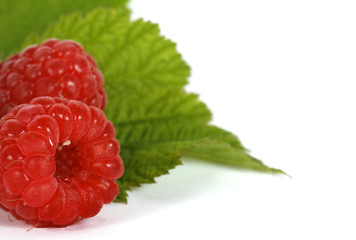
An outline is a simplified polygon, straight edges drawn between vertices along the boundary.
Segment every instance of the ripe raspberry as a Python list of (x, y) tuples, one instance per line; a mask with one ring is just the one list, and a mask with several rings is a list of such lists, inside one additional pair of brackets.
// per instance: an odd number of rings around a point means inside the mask
[(63, 97), (82, 101), (89, 105), (104, 109), (107, 101), (106, 93), (103, 87), (103, 76), (97, 66), (95, 61), (91, 56), (84, 52), (83, 48), (76, 42), (67, 40), (61, 41), (54, 39), (50, 39), (39, 45), (34, 45), (28, 47), (20, 53), (13, 55), (4, 62), (0, 64), (0, 118), (11, 110), (14, 106), (24, 103), (28, 103), (34, 98), (40, 96)]
[(0, 207), (18, 219), (26, 221), (33, 225), (43, 227), (52, 225), (59, 226), (69, 225), (79, 218), (88, 218), (96, 215), (101, 209), (103, 205), (111, 202), (118, 193), (118, 186), (115, 181), (123, 175), (123, 163), (119, 153), (120, 149), (119, 144), (115, 137), (115, 130), (113, 124), (107, 120), (102, 110), (75, 100), (46, 97), (39, 97), (34, 99), (28, 104), (23, 104), (14, 108), (0, 120)]

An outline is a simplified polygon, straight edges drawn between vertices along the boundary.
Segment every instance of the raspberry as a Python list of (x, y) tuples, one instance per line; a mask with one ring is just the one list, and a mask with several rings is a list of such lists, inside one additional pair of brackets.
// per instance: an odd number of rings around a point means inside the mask
[(30, 102), (33, 98), (41, 96), (62, 97), (81, 101), (89, 105), (104, 109), (106, 105), (107, 97), (103, 85), (103, 76), (97, 66), (96, 62), (89, 54), (85, 53), (82, 47), (76, 42), (67, 40), (61, 41), (54, 39), (50, 39), (39, 45), (30, 46), (21, 52), (10, 57), (4, 62), (0, 63), (0, 118), (17, 105)]
[(76, 220), (95, 216), (101, 209), (103, 204), (111, 203), (118, 193), (118, 187), (116, 179), (121, 177), (124, 169), (122, 160), (119, 155), (120, 149), (119, 143), (115, 138), (115, 130), (113, 124), (107, 120), (102, 110), (93, 106), (88, 106), (81, 101), (47, 97), (37, 97), (27, 104), (23, 104), (14, 108), (0, 120), (0, 208), (10, 212), (15, 218), (25, 221), (37, 227), (56, 226), (64, 226), (72, 224)]

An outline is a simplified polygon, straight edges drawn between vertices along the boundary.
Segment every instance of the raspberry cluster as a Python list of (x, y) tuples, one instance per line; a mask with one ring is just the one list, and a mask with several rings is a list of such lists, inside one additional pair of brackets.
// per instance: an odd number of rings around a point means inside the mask
[(60, 41), (56, 39), (50, 39), (39, 45), (30, 46), (21, 52), (12, 56), (4, 62), (0, 64), (0, 118), (12, 109), (15, 106), (24, 103), (28, 103), (31, 99), (40, 96), (63, 97), (82, 101), (89, 105), (104, 109), (106, 105), (107, 97), (103, 85), (104, 81), (103, 76), (98, 67), (93, 57), (86, 53), (80, 45), (72, 40)]
[(123, 162), (119, 155), (120, 148), (118, 142), (115, 138), (115, 131), (111, 122), (107, 120), (103, 112), (98, 108), (84, 104), (78, 101), (46, 97), (34, 98), (29, 104), (20, 105), (3, 117), (0, 126), (0, 179), (0, 202), (4, 210), (8, 210), (16, 217), (42, 226), (47, 225), (69, 225), (79, 217), (86, 218), (96, 215), (105, 203), (110, 203), (118, 193), (118, 187), (115, 180), (123, 174)]
[(100, 211), (103, 205), (112, 202), (119, 192), (116, 180), (122, 176), (124, 170), (123, 161), (119, 155), (120, 147), (115, 137), (115, 128), (102, 111), (105, 107), (107, 99), (103, 84), (103, 77), (94, 60), (78, 43), (71, 41), (62, 41), (50, 39), (39, 46), (31, 46), (0, 64), (0, 134), (0, 208), (11, 213), (16, 218), (27, 222), (36, 227), (59, 226), (67, 226), (79, 219), (93, 217)]

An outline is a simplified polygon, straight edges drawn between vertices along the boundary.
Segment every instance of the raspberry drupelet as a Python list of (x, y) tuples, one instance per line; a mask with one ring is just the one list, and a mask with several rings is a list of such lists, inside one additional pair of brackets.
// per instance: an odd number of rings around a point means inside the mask
[(23, 103), (29, 103), (33, 98), (41, 96), (62, 97), (81, 101), (89, 105), (104, 109), (106, 105), (107, 99), (106, 93), (103, 86), (104, 84), (103, 76), (92, 56), (86, 53), (78, 43), (68, 40), (60, 41), (56, 39), (50, 39), (39, 45), (33, 45), (28, 47), (21, 52), (12, 56), (0, 64), (0, 118), (13, 108), (13, 107)]
[(107, 120), (102, 110), (92, 106), (88, 106), (80, 101), (46, 97), (34, 98), (29, 104), (23, 104), (14, 108), (0, 120), (0, 206), (3, 210), (8, 211), (16, 218), (28, 222), (37, 227), (70, 225), (78, 219), (93, 217), (100, 211), (103, 205), (112, 202), (119, 190), (116, 180), (122, 176), (124, 169), (122, 160), (119, 155), (120, 149), (119, 143), (115, 138), (115, 129), (112, 123)]

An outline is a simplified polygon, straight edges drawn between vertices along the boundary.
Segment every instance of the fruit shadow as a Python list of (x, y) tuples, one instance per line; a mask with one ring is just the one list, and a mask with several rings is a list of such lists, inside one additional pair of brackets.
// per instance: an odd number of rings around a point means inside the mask
[[(144, 184), (140, 187), (136, 188), (129, 192), (128, 204), (116, 203), (107, 204), (98, 215), (92, 219), (85, 219), (80, 224), (84, 228), (96, 228), (113, 224), (119, 226), (139, 219), (144, 218), (153, 213), (190, 201), (207, 196), (209, 191), (213, 191), (225, 183), (222, 177), (226, 170), (231, 171), (236, 171), (236, 169), (232, 169), (225, 166), (218, 165), (197, 160), (184, 158), (183, 165), (178, 166), (174, 169), (170, 170), (169, 174), (161, 176), (155, 179), (157, 183), (151, 184)], [(81, 228), (78, 224), (76, 228)], [(242, 172), (245, 170), (237, 170)]]
[[(200, 198), (209, 197), (209, 191), (217, 192), (216, 190), (228, 182), (224, 178), (227, 171), (242, 174), (250, 172), (248, 171), (239, 169), (239, 170), (193, 159), (183, 158), (183, 165), (178, 166), (167, 174), (156, 178), (156, 183), (152, 184), (144, 184), (140, 187), (136, 188), (129, 192), (128, 200), (128, 204), (116, 203), (112, 203), (104, 206), (101, 212), (95, 217), (81, 220), (70, 226), (63, 228), (56, 228), (52, 227), (43, 229), (32, 229), (31, 232), (41, 232), (45, 233), (54, 232), (68, 232), (84, 230), (88, 231), (93, 231), (99, 228), (105, 228), (111, 225), (119, 226), (148, 216), (153, 213), (182, 204), (186, 202), (193, 201)], [(0, 225), (23, 229), (29, 226), (21, 221), (9, 221), (9, 214), (5, 212), (0, 212)]]
[(31, 226), (23, 222), (16, 219), (8, 212), (6, 212), (2, 210), (0, 210), (0, 226), (5, 227), (10, 227), (15, 228), (22, 229), (30, 228)]

